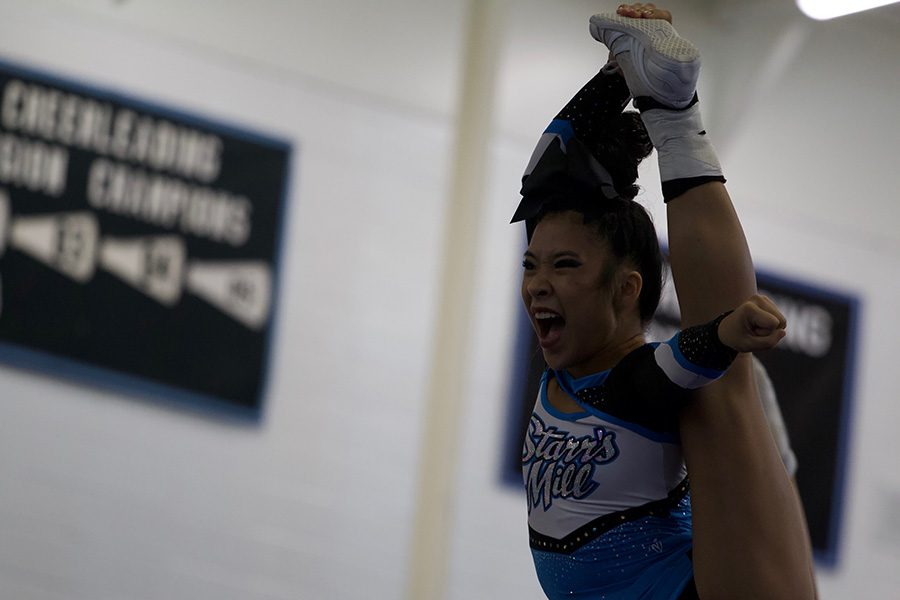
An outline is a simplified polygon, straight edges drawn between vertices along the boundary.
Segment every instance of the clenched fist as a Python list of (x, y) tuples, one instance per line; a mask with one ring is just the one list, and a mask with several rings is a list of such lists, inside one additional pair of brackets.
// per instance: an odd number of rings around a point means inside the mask
[(720, 322), (718, 329), (718, 336), (722, 343), (739, 352), (750, 352), (769, 349), (775, 346), (786, 334), (786, 319), (771, 299), (762, 295), (754, 295), (738, 307)]

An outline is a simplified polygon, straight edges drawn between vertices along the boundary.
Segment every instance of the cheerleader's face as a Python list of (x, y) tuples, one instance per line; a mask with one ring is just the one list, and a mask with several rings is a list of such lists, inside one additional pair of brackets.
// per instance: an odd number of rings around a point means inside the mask
[(608, 245), (593, 228), (584, 224), (582, 215), (570, 211), (546, 215), (536, 227), (523, 262), (524, 271), (521, 291), (524, 304), (548, 365), (555, 369), (566, 369), (574, 376), (578, 377), (609, 368), (616, 363), (606, 364), (621, 345), (626, 335), (616, 290), (619, 273), (625, 270), (610, 252)]

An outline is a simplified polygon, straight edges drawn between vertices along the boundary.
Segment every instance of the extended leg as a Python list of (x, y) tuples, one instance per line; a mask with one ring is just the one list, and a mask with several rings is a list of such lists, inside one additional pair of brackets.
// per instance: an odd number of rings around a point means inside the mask
[[(749, 356), (742, 356), (721, 381), (701, 389), (682, 415), (681, 436), (691, 481), (694, 516), (694, 559), (696, 584), (702, 600), (746, 598), (799, 599), (815, 597), (808, 537), (799, 502), (779, 457), (756, 392)], [(703, 322), (738, 305), (756, 291), (754, 272), (743, 231), (728, 194), (715, 155), (700, 124), (693, 88), (700, 61), (680, 40), (668, 24), (635, 24), (619, 15), (593, 17), (592, 34), (611, 48), (625, 75), (659, 154), (668, 217), (670, 257), (684, 326)], [(674, 76), (653, 77), (673, 64)]]

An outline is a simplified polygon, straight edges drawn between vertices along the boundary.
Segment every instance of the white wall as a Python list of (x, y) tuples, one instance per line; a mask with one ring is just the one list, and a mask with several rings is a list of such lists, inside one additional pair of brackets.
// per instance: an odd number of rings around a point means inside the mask
[[(145, 27), (51, 2), (23, 2), (4, 8), (0, 52), (5, 59), (290, 140), (295, 149), (271, 378), (262, 423), (243, 425), (7, 368), (0, 370), (3, 393), (0, 426), (0, 598), (208, 599), (402, 597), (414, 490), (418, 428), (429, 350), (449, 138), (447, 121), (434, 110), (406, 110), (293, 73), (259, 67), (214, 50), (180, 42)], [(434, 38), (445, 41), (456, 55), (456, 24), (451, 19)], [(327, 55), (329, 47), (307, 48)]]
[[(270, 386), (262, 424), (242, 425), (10, 368), (0, 368), (0, 598), (155, 598), (401, 598), (405, 581), (422, 413), (434, 315), (463, 23), (463, 2), (235, 2), (21, 1), (4, 3), (0, 25), (0, 58), (288, 139), (296, 146)], [(900, 97), (894, 57), (900, 55), (899, 21), (888, 11), (820, 25), (797, 20), (797, 11), (770, 3), (756, 11), (725, 3), (680, 2), (677, 23), (708, 55), (702, 100), (759, 266), (855, 292), (864, 302), (841, 563), (837, 570), (819, 573), (823, 598), (895, 597), (900, 581), (900, 479), (894, 466), (900, 452), (894, 431), (900, 419), (890, 341), (900, 336), (894, 310), (900, 300), (900, 237), (896, 232), (900, 176), (895, 159), (900, 123), (893, 111)], [(481, 240), (471, 363), (464, 397), (449, 598), (541, 598), (527, 548), (524, 504), (516, 491), (498, 485), (499, 468), (522, 233), (506, 224), (517, 200), (517, 180), (541, 127), (602, 60), (603, 52), (587, 35), (585, 19), (597, 7), (591, 2), (550, 3), (518, 0), (510, 20), (498, 89), (498, 115)], [(652, 164), (647, 164), (645, 200), (663, 224)]]

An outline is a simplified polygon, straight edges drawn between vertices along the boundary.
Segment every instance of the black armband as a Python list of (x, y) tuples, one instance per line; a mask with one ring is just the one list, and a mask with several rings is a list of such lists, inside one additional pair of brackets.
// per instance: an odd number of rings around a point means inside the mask
[(727, 311), (706, 324), (690, 327), (681, 331), (678, 340), (678, 347), (683, 356), (692, 363), (702, 367), (723, 371), (727, 370), (738, 354), (738, 352), (722, 343), (718, 335), (718, 329), (720, 322), (733, 311)]
[(645, 96), (634, 98), (633, 104), (641, 113), (648, 110), (659, 109), (674, 111), (685, 110), (698, 103), (699, 99), (698, 94), (695, 92), (689, 104), (679, 109), (661, 103), (651, 97)]
[(683, 194), (691, 189), (710, 182), (716, 181), (724, 184), (726, 180), (722, 175), (712, 175), (678, 179), (662, 182), (662, 191), (664, 203), (667, 203)]

